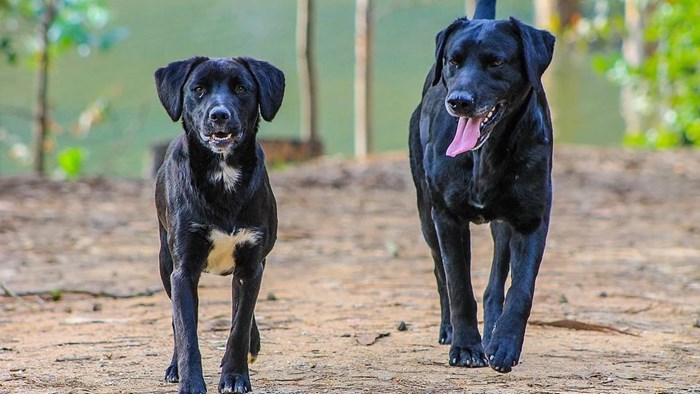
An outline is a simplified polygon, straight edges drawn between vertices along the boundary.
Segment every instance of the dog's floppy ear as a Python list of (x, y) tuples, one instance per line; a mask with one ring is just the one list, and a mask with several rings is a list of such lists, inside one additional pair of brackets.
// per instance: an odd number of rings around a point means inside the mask
[(432, 86), (436, 85), (442, 77), (443, 61), (446, 43), (450, 35), (459, 27), (465, 22), (468, 22), (468, 18), (464, 17), (458, 19), (455, 21), (445, 29), (437, 34), (436, 38), (435, 61), (435, 68), (433, 81)]
[(157, 91), (160, 101), (173, 121), (177, 121), (181, 117), (183, 105), (183, 88), (186, 81), (192, 70), (199, 64), (207, 60), (207, 57), (193, 57), (186, 60), (173, 62), (164, 67), (160, 68), (155, 72), (155, 76)]
[(510, 21), (520, 38), (522, 44), (525, 69), (529, 81), (533, 89), (542, 90), (541, 78), (551, 61), (553, 56), (555, 37), (547, 31), (534, 28), (525, 24), (514, 18), (510, 18)]
[(276, 67), (266, 61), (262, 61), (251, 58), (239, 58), (251, 73), (254, 77), (258, 88), (258, 98), (260, 113), (263, 119), (269, 122), (272, 121), (281, 106), (285, 89), (285, 77), (283, 72)]

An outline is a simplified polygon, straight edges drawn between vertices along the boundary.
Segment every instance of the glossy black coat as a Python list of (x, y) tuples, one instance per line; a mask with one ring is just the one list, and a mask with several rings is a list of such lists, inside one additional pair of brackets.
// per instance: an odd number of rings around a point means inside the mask
[[(409, 141), (410, 159), (423, 235), (432, 251), (442, 314), (439, 342), (450, 345), (449, 365), (473, 367), (490, 366), (499, 372), (509, 372), (519, 359), (534, 293), (535, 281), (544, 251), (549, 222), (552, 197), (551, 173), (553, 132), (546, 98), (540, 79), (552, 58), (554, 38), (551, 34), (528, 26), (514, 19), (501, 21), (461, 18), (439, 33), (436, 39), (436, 62), (426, 78), (420, 103), (411, 116)], [(470, 278), (470, 223), (480, 224), (490, 222), (494, 243), (494, 254), (489, 282), (484, 295), (484, 336), (482, 340), (478, 328), (477, 309)], [(482, 147), (451, 157), (445, 152), (455, 135), (458, 116), (473, 117), (482, 108), (503, 108)], [(481, 1), (481, 17), (493, 16), (489, 10), (496, 2)], [(469, 104), (456, 109), (447, 102), (454, 97), (470, 100)], [(510, 271), (512, 284), (506, 296), (503, 287)]]
[[(182, 120), (184, 133), (172, 142), (157, 176), (155, 197), (160, 231), (160, 273), (165, 289), (173, 304), (174, 351), (171, 363), (166, 372), (166, 381), (181, 383), (179, 393), (206, 393), (197, 338), (198, 304), (197, 285), (213, 246), (210, 234), (215, 230), (225, 234), (233, 234), (242, 229), (254, 229), (259, 236), (258, 241), (237, 245), (232, 251), (235, 264), (232, 270), (232, 326), (223, 357), (219, 393), (249, 392), (251, 388), (247, 358), (256, 356), (260, 348), (260, 339), (254, 316), (254, 311), (266, 258), (276, 241), (277, 223), (276, 204), (264, 163), (264, 154), (256, 139), (260, 116), (269, 121), (273, 119), (281, 104), (285, 85), (283, 72), (268, 63), (249, 58), (210, 59), (205, 57), (195, 57), (172, 63), (155, 72), (157, 91), (161, 102), (173, 121)], [(216, 133), (232, 137), (221, 142), (213, 142), (211, 136)]]

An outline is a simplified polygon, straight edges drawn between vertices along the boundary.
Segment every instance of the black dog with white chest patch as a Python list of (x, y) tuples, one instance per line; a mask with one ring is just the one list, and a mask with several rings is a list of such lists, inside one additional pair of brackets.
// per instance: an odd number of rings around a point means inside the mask
[(220, 58), (194, 57), (187, 60), (174, 62), (155, 72), (158, 97), (173, 121), (181, 119), (185, 133), (173, 141), (157, 176), (156, 198), (160, 235), (160, 273), (163, 284), (173, 306), (174, 353), (165, 377), (168, 382), (180, 382), (179, 393), (206, 393), (197, 336), (198, 310), (197, 285), (202, 272), (232, 276), (232, 325), (221, 364), (220, 393), (243, 393), (251, 390), (248, 361), (252, 362), (260, 350), (260, 339), (254, 316), (254, 310), (261, 282), (266, 257), (275, 243), (277, 227), (276, 203), (269, 182), (262, 150), (256, 139), (260, 115), (267, 121), (271, 121), (281, 106), (285, 85), (284, 73), (269, 63), (249, 58)]
[[(527, 322), (532, 304), (536, 278), (544, 251), (549, 222), (552, 193), (551, 175), (553, 134), (548, 106), (540, 78), (552, 59), (555, 38), (547, 32), (528, 26), (515, 19), (495, 21), (495, 0), (479, 0), (474, 20), (459, 19), (437, 35), (436, 42), (436, 62), (425, 82), (421, 101), (411, 117), (409, 142), (412, 174), (417, 191), (418, 208), (423, 235), (432, 251), (441, 306), (440, 343), (451, 344), (448, 363), (455, 366), (480, 367), (488, 365), (500, 372), (509, 372), (519, 361)], [(477, 308), (470, 277), (470, 222), (478, 224), (490, 222), (495, 247), (490, 277), (484, 296), (484, 340), (478, 331)], [(504, 287), (510, 270), (512, 284), (504, 297)]]

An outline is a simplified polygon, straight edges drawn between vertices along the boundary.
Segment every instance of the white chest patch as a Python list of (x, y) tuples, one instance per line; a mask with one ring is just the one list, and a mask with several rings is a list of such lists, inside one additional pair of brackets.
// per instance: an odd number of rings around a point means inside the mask
[(231, 234), (226, 233), (215, 229), (210, 232), (209, 238), (212, 243), (212, 247), (207, 258), (207, 264), (204, 270), (206, 272), (219, 275), (227, 275), (233, 272), (236, 264), (234, 254), (235, 249), (240, 245), (244, 244), (255, 245), (260, 241), (261, 233), (257, 230), (253, 228), (243, 228)]
[(242, 172), (237, 168), (227, 165), (224, 161), (221, 161), (219, 169), (209, 174), (211, 181), (216, 182), (223, 182), (224, 186), (229, 192), (234, 190)]

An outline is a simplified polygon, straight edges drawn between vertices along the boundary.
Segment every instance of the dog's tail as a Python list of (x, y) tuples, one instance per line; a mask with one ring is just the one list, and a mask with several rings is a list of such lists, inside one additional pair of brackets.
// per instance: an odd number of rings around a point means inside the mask
[(476, 5), (474, 14), (473, 19), (491, 19), (491, 20), (495, 19), (496, 9), (496, 0), (478, 0)]

